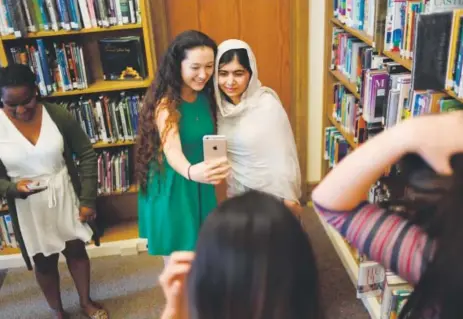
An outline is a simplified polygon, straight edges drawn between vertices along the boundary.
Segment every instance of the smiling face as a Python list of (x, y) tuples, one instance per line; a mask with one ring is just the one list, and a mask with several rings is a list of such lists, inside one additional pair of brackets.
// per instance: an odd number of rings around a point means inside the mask
[(189, 88), (197, 92), (202, 90), (211, 77), (213, 73), (214, 63), (214, 51), (208, 47), (204, 46), (202, 47), (198, 47), (187, 50), (185, 58), (181, 63), (181, 73), (184, 86)]
[(242, 94), (246, 91), (251, 76), (249, 71), (239, 63), (238, 58), (235, 56), (231, 62), (219, 65), (218, 78), (218, 84), (220, 89), (223, 93), (227, 95), (234, 104), (238, 104), (240, 102)]
[(27, 86), (11, 86), (9, 87), (4, 87), (1, 92), (1, 95), (3, 103), (3, 110), (7, 113), (9, 117), (22, 121), (26, 122), (31, 121), (34, 117), (37, 110), (36, 90)]

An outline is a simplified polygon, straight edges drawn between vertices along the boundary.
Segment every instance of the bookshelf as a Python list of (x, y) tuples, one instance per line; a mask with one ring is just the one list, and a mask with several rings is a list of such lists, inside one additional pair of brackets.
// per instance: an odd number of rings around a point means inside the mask
[[(358, 280), (359, 267), (348, 246), (336, 230), (326, 223), (322, 217), (317, 214), (320, 222), (334, 248), (347, 272), (347, 273), (353, 284), (356, 287)], [(378, 319), (380, 318), (380, 305), (378, 301), (375, 297), (371, 297), (367, 298), (361, 298), (364, 305), (371, 317), (371, 318)]]
[[(0, 62), (2, 66), (6, 66), (13, 61), (11, 48), (23, 45), (34, 45), (37, 40), (60, 42), (73, 41), (81, 45), (83, 55), (82, 59), (88, 75), (88, 85), (84, 88), (73, 88), (69, 90), (55, 90), (46, 95), (41, 94), (43, 100), (53, 102), (70, 101), (74, 99), (95, 100), (104, 95), (119, 96), (123, 92), (140, 96), (136, 103), (141, 103), (141, 98), (154, 79), (157, 61), (156, 54), (155, 33), (153, 29), (154, 21), (158, 24), (165, 21), (159, 17), (164, 9), (160, 7), (160, 1), (144, 0), (129, 0), (130, 6), (127, 20), (125, 20), (124, 12), (108, 25), (101, 24), (90, 26), (85, 26), (82, 11), (80, 20), (82, 24), (80, 29), (64, 30), (61, 22), (58, 30), (45, 30), (41, 27), (37, 32), (17, 33), (5, 34), (5, 29), (0, 26)], [(138, 241), (138, 225), (136, 219), (136, 199), (138, 188), (134, 183), (126, 187), (99, 194), (97, 202), (97, 211), (104, 224), (104, 234), (101, 240), (102, 245), (125, 241)], [(116, 81), (105, 80), (100, 55), (99, 40), (109, 37), (113, 38), (135, 36), (140, 38), (140, 45), (145, 72), (145, 76), (138, 80)], [(131, 170), (133, 170), (134, 148), (135, 142), (134, 138), (119, 138), (108, 141), (101, 139), (97, 140), (92, 144), (96, 152), (118, 152), (118, 150), (127, 150)], [(7, 247), (0, 251), (0, 259), (2, 263), (12, 258), (20, 258), (20, 250)], [(8, 213), (7, 207), (0, 207), (0, 217)], [(111, 18), (110, 8), (106, 8), (106, 18)], [(94, 13), (99, 20), (105, 18), (98, 12)], [(101, 255), (105, 255), (109, 252), (102, 252)], [(136, 132), (134, 126), (132, 131)]]
[[(325, 7), (325, 49), (323, 107), (323, 134), (322, 177), (346, 155), (360, 146), (362, 142), (378, 133), (412, 117), (430, 113), (448, 112), (463, 109), (463, 45), (460, 40), (463, 20), (463, 4), (444, 3), (424, 0), (401, 1), (375, 0), (327, 1)], [(385, 281), (388, 289), (380, 291), (378, 297), (361, 298), (372, 318), (395, 317), (401, 309), (394, 305), (405, 300), (392, 297), (392, 289), (399, 290), (403, 287), (411, 288), (407, 283), (395, 275), (386, 271)], [(372, 269), (376, 264), (366, 261), (330, 226), (320, 218), (323, 227), (355, 286), (361, 285), (359, 278), (366, 280), (358, 270)], [(373, 185), (367, 198), (373, 202), (385, 195), (379, 180)], [(441, 40), (444, 44), (448, 40), (448, 53), (446, 43), (441, 46), (434, 45)], [(375, 10), (374, 14), (367, 14), (366, 10)], [(430, 60), (437, 57), (439, 63)], [(390, 169), (384, 175), (391, 174)], [(433, 47), (436, 51), (428, 52)], [(445, 82), (442, 76), (446, 73)], [(393, 282), (398, 278), (400, 282)]]

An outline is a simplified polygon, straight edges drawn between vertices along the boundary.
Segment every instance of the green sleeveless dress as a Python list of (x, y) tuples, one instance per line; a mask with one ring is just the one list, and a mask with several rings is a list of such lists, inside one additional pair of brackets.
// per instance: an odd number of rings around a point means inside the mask
[[(217, 206), (216, 194), (214, 186), (189, 181), (173, 169), (164, 158), (161, 169), (156, 171), (154, 162), (149, 174), (146, 194), (140, 190), (138, 197), (139, 237), (148, 239), (148, 252), (152, 255), (169, 255), (175, 251), (190, 251), (194, 250), (200, 227), (209, 213)], [(210, 104), (207, 98), (203, 93), (199, 93), (196, 100), (191, 103), (183, 101), (178, 108), (180, 113), (179, 130), (183, 153), (192, 165), (203, 161), (203, 144), (202, 139), (204, 135), (214, 134), (214, 124), (210, 109)]]

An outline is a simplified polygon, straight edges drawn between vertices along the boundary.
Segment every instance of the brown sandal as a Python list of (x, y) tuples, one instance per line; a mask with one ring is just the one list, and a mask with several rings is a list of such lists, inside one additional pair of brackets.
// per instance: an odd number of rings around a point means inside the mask
[(87, 315), (89, 319), (109, 319), (109, 316), (106, 310), (102, 309), (100, 309), (91, 315), (85, 314)]
[(82, 313), (87, 317), (90, 319), (109, 319), (109, 315), (107, 311), (99, 304), (91, 300), (92, 304), (99, 309), (92, 314), (91, 315), (87, 313), (82, 309)]

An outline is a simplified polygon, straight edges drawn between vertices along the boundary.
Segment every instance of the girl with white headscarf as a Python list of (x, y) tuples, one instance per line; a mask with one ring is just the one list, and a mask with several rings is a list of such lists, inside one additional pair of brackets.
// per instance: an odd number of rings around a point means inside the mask
[(271, 89), (262, 85), (258, 78), (258, 72), (255, 57), (250, 47), (243, 41), (232, 39), (219, 44), (215, 68), (214, 83), (215, 95), (218, 107), (218, 134), (226, 136), (228, 148), (228, 158), (231, 165), (231, 173), (229, 177), (227, 195), (234, 196), (251, 189), (271, 194), (283, 200), (294, 211), (298, 211), (299, 201), (301, 194), (301, 179), (296, 147), (292, 130), (288, 117), (277, 94)]

